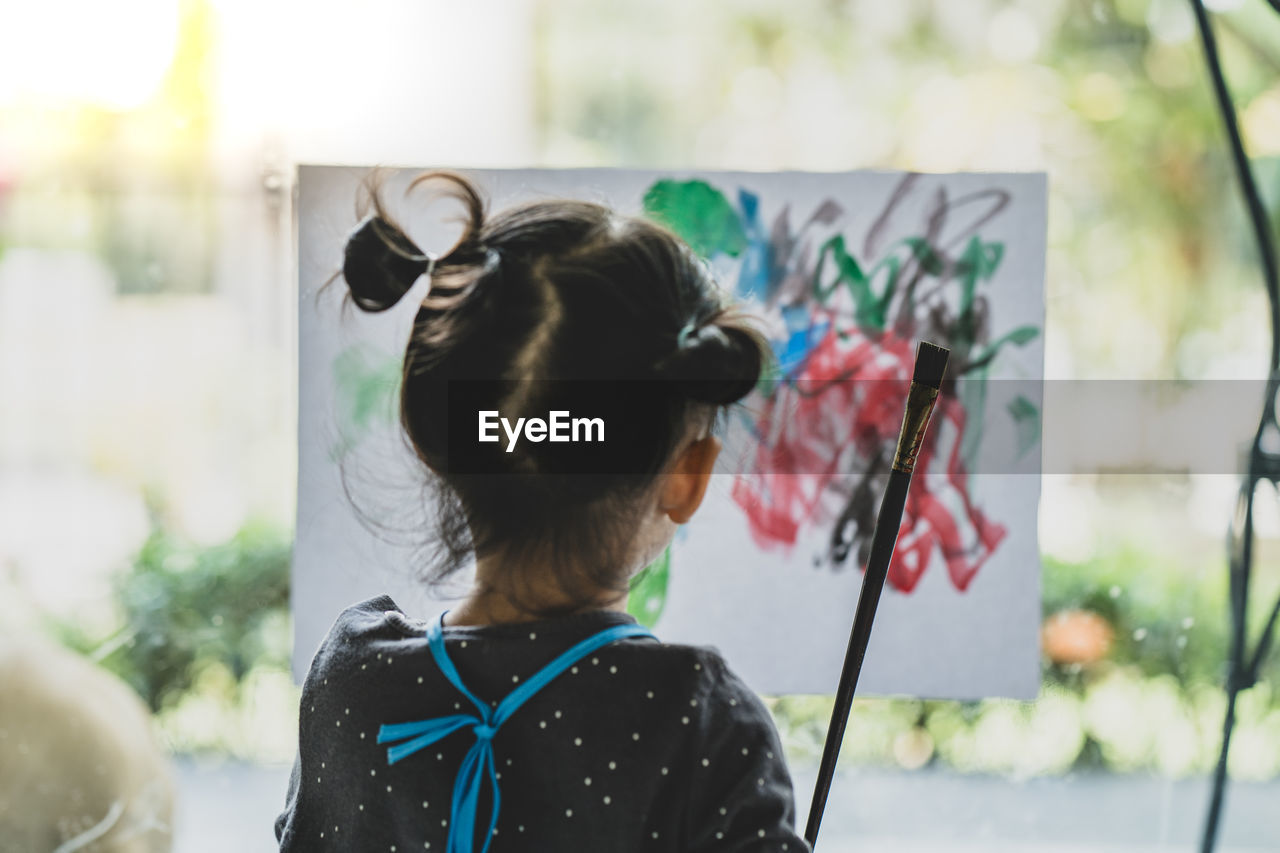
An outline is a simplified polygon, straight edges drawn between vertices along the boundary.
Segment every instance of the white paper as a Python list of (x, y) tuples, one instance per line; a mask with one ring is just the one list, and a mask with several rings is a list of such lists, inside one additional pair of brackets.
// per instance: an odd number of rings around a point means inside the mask
[[(798, 242), (808, 241), (808, 275), (822, 246), (838, 233), (875, 293), (893, 272), (886, 257), (897, 256), (900, 288), (919, 269), (923, 305), (958, 312), (966, 274), (975, 276), (974, 295), (984, 301), (984, 327), (969, 351), (971, 359), (1017, 328), (986, 366), (986, 403), (979, 412), (968, 395), (967, 419), (982, 422), (981, 436), (972, 436), (961, 490), (943, 464), (956, 427), (937, 411), (931, 424), (941, 450), (929, 470), (917, 469), (911, 497), (931, 494), (958, 525), (956, 543), (974, 545), (974, 511), (1002, 534), (970, 578), (953, 579), (936, 544), (914, 584), (903, 582), (906, 560), (895, 557), (896, 574), (881, 600), (858, 692), (946, 698), (1035, 697), (1039, 682), (1039, 402), (1033, 390), (1043, 373), (1046, 186), (1041, 174), (912, 175), (867, 171), (834, 174), (622, 171), (618, 170), (470, 170), (496, 208), (529, 198), (567, 196), (606, 203), (626, 214), (642, 215), (644, 194), (658, 181), (704, 181), (730, 203), (751, 241), (736, 257), (721, 253), (709, 258), (718, 279), (730, 290), (740, 285), (742, 264), (754, 264), (768, 243), (778, 268), (765, 284), (790, 273), (779, 264), (778, 219), (784, 212), (793, 235), (819, 211)], [(424, 543), (432, 529), (420, 493), (421, 475), (397, 428), (393, 382), (425, 279), (393, 310), (374, 316), (341, 307), (345, 284), (320, 287), (338, 271), (364, 169), (303, 166), (299, 178), (299, 494), (293, 581), (296, 674), (301, 676), (339, 610), (354, 602), (386, 592), (415, 617), (429, 618), (449, 606), (451, 599), (430, 596), (415, 576), (413, 543)], [(826, 556), (833, 526), (856, 475), (841, 474), (827, 482), (817, 508), (788, 514), (798, 524), (793, 543), (781, 543), (755, 529), (734, 490), (746, 481), (728, 472), (716, 475), (703, 507), (674, 543), (665, 598), (653, 630), (665, 641), (715, 646), (753, 689), (766, 694), (835, 692), (862, 578), (854, 556), (835, 566)], [(457, 233), (447, 202), (403, 201), (403, 190), (418, 169), (390, 172), (386, 196), (411, 235), (428, 252), (448, 248)], [(846, 335), (831, 345), (843, 352), (867, 340), (883, 362), (883, 349), (858, 330), (847, 280), (825, 300), (790, 314), (830, 320)], [(753, 303), (787, 362), (787, 331), (780, 309)], [(915, 337), (952, 346), (924, 325), (899, 343), (898, 369), (910, 373)], [(360, 521), (344, 484), (354, 499), (383, 529), (376, 533)], [(837, 274), (831, 250), (818, 289), (828, 287)], [(793, 361), (796, 377), (803, 377), (812, 355)], [(756, 198), (756, 228), (751, 224), (745, 192)], [(857, 469), (857, 453), (846, 445), (840, 458)], [(967, 373), (960, 385), (976, 389), (977, 375)], [(469, 582), (462, 576), (452, 586), (460, 596)], [(946, 262), (929, 272), (927, 259)], [(731, 450), (745, 446), (727, 436)], [(933, 529), (919, 521), (916, 534)]]

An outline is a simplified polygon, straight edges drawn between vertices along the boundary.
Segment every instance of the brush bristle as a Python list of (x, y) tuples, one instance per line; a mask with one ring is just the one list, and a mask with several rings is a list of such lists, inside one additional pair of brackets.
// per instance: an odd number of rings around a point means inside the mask
[(939, 390), (944, 376), (949, 356), (949, 350), (925, 341), (920, 341), (918, 345), (912, 381)]

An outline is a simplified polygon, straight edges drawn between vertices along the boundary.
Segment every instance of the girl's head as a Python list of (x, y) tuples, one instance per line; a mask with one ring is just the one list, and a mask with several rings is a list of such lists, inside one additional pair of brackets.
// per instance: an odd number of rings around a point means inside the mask
[[(432, 171), (417, 178), (409, 189), (430, 181), (463, 206), (463, 233), (453, 248), (433, 261), (429, 289), (419, 308), (403, 361), (400, 421), (416, 453), (433, 475), (439, 545), (427, 578), (437, 582), (465, 564), (473, 551), (479, 562), (501, 568), (487, 577), (520, 611), (542, 614), (575, 609), (598, 600), (603, 592), (622, 593), (631, 574), (659, 551), (700, 502), (719, 445), (709, 431), (721, 408), (746, 396), (759, 378), (767, 350), (761, 337), (726, 305), (700, 260), (672, 232), (642, 219), (620, 216), (602, 205), (559, 199), (527, 203), (489, 215), (478, 188), (459, 174)], [(366, 311), (385, 311), (397, 302), (426, 268), (422, 253), (389, 217), (375, 188), (371, 194), (376, 215), (352, 235), (343, 270), (354, 303)], [(524, 441), (477, 445), (475, 428), (459, 439), (460, 425), (477, 425), (477, 410), (494, 411), (514, 425), (518, 418), (546, 418), (551, 411), (584, 412), (595, 406), (626, 415), (626, 424), (605, 422), (608, 462), (586, 473), (574, 444)], [(458, 464), (463, 440), (471, 453), (485, 453), (480, 468)]]

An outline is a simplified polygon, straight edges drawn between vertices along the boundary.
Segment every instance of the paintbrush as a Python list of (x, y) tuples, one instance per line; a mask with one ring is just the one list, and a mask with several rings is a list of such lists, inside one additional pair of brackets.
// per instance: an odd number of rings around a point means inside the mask
[(868, 560), (856, 609), (806, 828), (805, 837), (811, 846), (815, 845), (858, 679), (869, 640), (875, 614), (898, 536), (907, 495), (916, 460), (945, 372), (950, 350), (922, 341), (917, 348), (915, 365), (894, 460), (875, 526)]

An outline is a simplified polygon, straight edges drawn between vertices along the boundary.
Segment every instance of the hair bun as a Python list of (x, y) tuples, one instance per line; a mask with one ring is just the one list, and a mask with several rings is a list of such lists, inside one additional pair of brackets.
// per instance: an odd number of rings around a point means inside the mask
[(395, 305), (422, 275), (431, 269), (432, 261), (396, 226), (380, 216), (370, 215), (360, 222), (348, 237), (344, 252), (343, 275), (356, 305), (366, 312), (382, 312)]
[(678, 333), (676, 351), (659, 365), (658, 372), (662, 378), (678, 382), (683, 395), (690, 399), (709, 404), (725, 405), (739, 400), (748, 394), (758, 381), (764, 361), (762, 346), (758, 336), (747, 329), (732, 325), (726, 326), (713, 322), (697, 326), (691, 323)]

